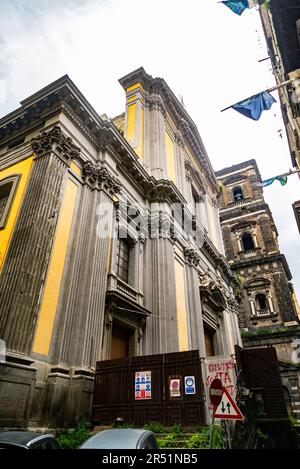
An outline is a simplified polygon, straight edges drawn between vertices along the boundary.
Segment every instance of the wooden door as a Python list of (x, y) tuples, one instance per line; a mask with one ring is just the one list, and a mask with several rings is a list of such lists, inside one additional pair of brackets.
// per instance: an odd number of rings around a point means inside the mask
[(111, 354), (111, 359), (115, 359), (126, 358), (129, 356), (129, 347), (130, 335), (129, 331), (118, 326), (114, 325), (113, 326), (112, 331)]
[(204, 328), (205, 344), (206, 352), (206, 356), (213, 356), (215, 355), (213, 339), (213, 332), (208, 329), (205, 326)]

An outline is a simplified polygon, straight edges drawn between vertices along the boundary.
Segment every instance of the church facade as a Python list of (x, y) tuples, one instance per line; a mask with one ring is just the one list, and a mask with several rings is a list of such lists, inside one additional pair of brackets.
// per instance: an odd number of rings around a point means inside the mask
[(0, 427), (55, 427), (70, 426), (90, 415), (95, 365), (100, 360), (198, 349), (201, 356), (233, 356), (235, 345), (241, 345), (236, 302), (238, 283), (224, 256), (218, 209), (218, 183), (196, 126), (184, 108), (163, 79), (153, 78), (141, 68), (120, 79), (126, 95), (126, 113), (112, 120), (96, 112), (67, 75), (21, 102), (20, 107), (0, 120), (0, 337), (4, 352), (0, 364)]

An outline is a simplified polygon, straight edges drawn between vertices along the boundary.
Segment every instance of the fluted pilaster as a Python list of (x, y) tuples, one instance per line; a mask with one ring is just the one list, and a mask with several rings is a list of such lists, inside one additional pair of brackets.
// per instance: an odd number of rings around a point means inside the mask
[(79, 150), (68, 137), (64, 136), (59, 126), (57, 126), (47, 132), (42, 132), (39, 137), (33, 140), (32, 147), (36, 156), (26, 193), (15, 228), (0, 281), (0, 336), (6, 343), (7, 348), (17, 352), (30, 354), (41, 293), (46, 275), (64, 187), (68, 166), (72, 158), (79, 155)]

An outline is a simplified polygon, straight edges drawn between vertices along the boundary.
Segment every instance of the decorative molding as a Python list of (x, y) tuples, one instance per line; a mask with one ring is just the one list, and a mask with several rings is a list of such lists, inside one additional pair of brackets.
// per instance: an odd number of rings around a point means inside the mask
[(206, 185), (205, 181), (203, 177), (200, 173), (194, 166), (191, 162), (190, 160), (185, 160), (185, 172), (187, 180), (191, 182), (194, 181), (196, 182), (199, 189), (201, 190), (202, 194), (206, 194)]
[(178, 130), (175, 134), (175, 141), (178, 145), (179, 147), (184, 148), (185, 145), (183, 137), (181, 132), (179, 131)]
[(165, 118), (167, 114), (162, 98), (159, 96), (146, 93), (144, 94), (145, 98), (145, 102), (144, 100), (145, 107), (149, 109), (150, 111), (153, 110), (160, 111)]
[(84, 183), (88, 184), (91, 188), (99, 190), (103, 190), (109, 194), (112, 197), (119, 193), (121, 189), (121, 185), (119, 180), (112, 175), (110, 173), (107, 168), (101, 166), (97, 166), (90, 162), (86, 162), (83, 166), (83, 177)]
[(194, 249), (190, 248), (185, 248), (184, 251), (184, 255), (187, 263), (192, 266), (197, 267), (198, 267), (200, 262), (201, 258), (200, 254)]
[(73, 140), (69, 137), (65, 136), (60, 127), (56, 125), (49, 131), (42, 131), (38, 137), (32, 139), (31, 143), (32, 149), (36, 155), (36, 157), (41, 157), (49, 154), (53, 152), (66, 164), (69, 165), (71, 160), (74, 159), (79, 158), (80, 152), (80, 148), (74, 145)]

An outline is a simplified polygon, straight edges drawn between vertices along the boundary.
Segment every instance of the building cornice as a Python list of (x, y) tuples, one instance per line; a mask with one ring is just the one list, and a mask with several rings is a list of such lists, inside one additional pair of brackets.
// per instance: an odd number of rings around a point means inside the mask
[(274, 254), (266, 256), (263, 255), (258, 258), (254, 258), (252, 257), (247, 260), (239, 261), (234, 261), (230, 266), (233, 271), (239, 270), (250, 267), (257, 266), (263, 264), (263, 265), (268, 264), (275, 262), (279, 262), (282, 266), (286, 274), (289, 281), (292, 280), (292, 276), (285, 256), (284, 254)]

